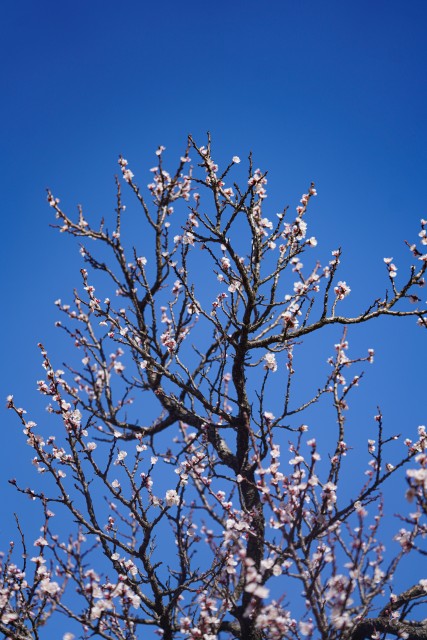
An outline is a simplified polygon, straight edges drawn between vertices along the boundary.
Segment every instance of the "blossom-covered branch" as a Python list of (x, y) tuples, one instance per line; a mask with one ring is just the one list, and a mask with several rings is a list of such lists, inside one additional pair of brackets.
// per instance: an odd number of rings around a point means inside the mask
[[(427, 267), (427, 221), (422, 220), (418, 243), (409, 245), (410, 264), (401, 282), (393, 258), (384, 258), (388, 291), (352, 315), (344, 315), (351, 288), (339, 275), (341, 249), (334, 250), (324, 266), (316, 258), (317, 239), (308, 235), (307, 210), (317, 193), (312, 183), (295, 208), (273, 214), (267, 205), (267, 176), (249, 157), (245, 179), (237, 155), (221, 170), (212, 157), (210, 138), (202, 148), (191, 139), (174, 172), (165, 170), (164, 147), (159, 147), (148, 188), (140, 187), (126, 159), (120, 157), (115, 214), (111, 222), (89, 223), (80, 207), (75, 220), (49, 190), (48, 197), (60, 231), (81, 240), (81, 286), (70, 303), (56, 300), (61, 319), (56, 323), (69, 337), (77, 355), (59, 369), (45, 347), (40, 345), (45, 375), (37, 384), (56, 426), (48, 436), (9, 396), (7, 405), (18, 414), (40, 479), (28, 488), (13, 480), (17, 490), (42, 504), (45, 522), (35, 543), (39, 553), (17, 567), (10, 553), (3, 558), (1, 630), (8, 637), (37, 638), (50, 617), (63, 613), (71, 626), (65, 637), (135, 638), (158, 632), (165, 640), (235, 638), (250, 640), (365, 638), (390, 634), (410, 638), (427, 638), (426, 623), (408, 617), (427, 589), (423, 574), (399, 596), (386, 596), (403, 557), (410, 553), (426, 553), (421, 544), (426, 532), (426, 431), (421, 425), (410, 440), (386, 435), (381, 411), (375, 417), (377, 439), (370, 438), (363, 453), (352, 450), (345, 416), (363, 375), (361, 367), (374, 361), (373, 348), (360, 357), (350, 354), (348, 327), (382, 316), (413, 317), (421, 328), (427, 327), (427, 311), (419, 298)], [(383, 510), (380, 490), (409, 462), (407, 498), (415, 503), (415, 512), (402, 516), (395, 538), (399, 551), (386, 554), (381, 529)], [(344, 325), (316, 389), (305, 384), (298, 350), (303, 338), (330, 325)], [(54, 527), (55, 513), (77, 529), (64, 541)], [(363, 461), (358, 485), (353, 470), (351, 492), (345, 486), (351, 458)], [(124, 203), (123, 183), (141, 215), (135, 221)], [(140, 228), (144, 220), (142, 242), (133, 244), (133, 224)], [(324, 416), (332, 409), (334, 418), (326, 430)], [(312, 416), (318, 406), (318, 424)]]

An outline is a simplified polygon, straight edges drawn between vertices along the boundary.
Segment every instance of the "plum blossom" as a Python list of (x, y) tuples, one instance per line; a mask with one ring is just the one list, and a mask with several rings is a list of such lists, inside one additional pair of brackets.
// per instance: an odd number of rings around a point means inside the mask
[(393, 258), (384, 258), (384, 263), (386, 264), (390, 278), (395, 278), (397, 274), (397, 268), (392, 262)]
[(314, 627), (313, 623), (311, 622), (300, 621), (299, 623), (299, 627), (301, 635), (305, 637), (309, 636), (313, 633)]
[[(427, 245), (427, 233), (426, 229), (423, 228), (421, 232), (418, 234), (421, 239), (421, 244), (426, 245)], [(424, 223), (426, 222), (424, 221), (423, 221)]]
[(51, 596), (55, 595), (60, 591), (60, 587), (58, 583), (54, 581), (51, 581), (49, 577), (45, 577), (40, 583), (40, 587), (41, 591)]
[[(281, 237), (286, 238), (289, 236), (293, 237), (296, 240), (302, 240), (306, 237), (307, 229), (307, 224), (299, 215), (293, 224), (285, 223), (284, 226), (284, 230)], [(299, 213), (303, 212), (301, 210)]]
[(162, 345), (166, 347), (169, 352), (169, 353), (173, 353), (175, 351), (177, 344), (176, 340), (173, 337), (170, 330), (167, 330), (167, 331), (163, 333), (160, 337), (160, 338)]
[(342, 300), (347, 296), (348, 296), (351, 291), (350, 287), (347, 285), (345, 281), (339, 281), (335, 287), (334, 286), (334, 291), (336, 295), (338, 300)]
[(267, 423), (271, 423), (275, 418), (274, 414), (272, 412), (266, 411), (264, 413), (264, 417)]
[(226, 271), (230, 268), (231, 264), (230, 259), (224, 256), (223, 256), (220, 261), (221, 267)]
[(124, 461), (128, 454), (127, 453), (125, 450), (119, 450), (115, 463), (116, 465)]
[(127, 168), (128, 162), (127, 160), (121, 157), (120, 157), (118, 161), (119, 164), (121, 168), (124, 179), (126, 182), (130, 183), (134, 175), (131, 171)]
[(180, 499), (176, 491), (172, 489), (170, 489), (166, 491), (166, 496), (165, 498), (167, 506), (169, 507), (180, 504)]
[(245, 587), (245, 591), (259, 598), (267, 598), (269, 594), (269, 589), (261, 584), (262, 580), (262, 576), (257, 571), (254, 565), (254, 561), (250, 558), (246, 558), (245, 561), (246, 568)]
[(329, 480), (328, 482), (323, 485), (322, 497), (327, 507), (328, 511), (331, 511), (333, 507), (337, 500), (336, 492), (337, 486)]
[(240, 281), (236, 280), (232, 280), (230, 286), (229, 284), (228, 291), (231, 293), (235, 293), (239, 291), (242, 285), (242, 284)]
[(256, 628), (267, 631), (269, 640), (281, 640), (290, 633), (296, 628), (296, 620), (292, 619), (290, 613), (282, 608), (274, 599), (272, 602), (262, 608), (256, 618)]
[(265, 366), (264, 364), (264, 369), (274, 372), (276, 372), (278, 367), (276, 360), (275, 354), (273, 353), (268, 353), (264, 355)]
[(394, 536), (394, 540), (396, 540), (400, 545), (404, 553), (409, 553), (413, 546), (413, 536), (412, 532), (404, 528), (401, 528), (398, 533)]

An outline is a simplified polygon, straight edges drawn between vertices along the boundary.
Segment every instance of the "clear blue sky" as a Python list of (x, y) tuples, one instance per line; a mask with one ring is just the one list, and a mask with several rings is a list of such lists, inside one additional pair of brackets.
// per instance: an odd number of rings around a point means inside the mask
[[(57, 297), (70, 298), (73, 286), (79, 286), (79, 258), (75, 245), (49, 228), (53, 213), (46, 203), (44, 188), (50, 187), (70, 212), (80, 202), (97, 216), (112, 212), (118, 153), (122, 153), (144, 180), (156, 147), (163, 143), (172, 161), (181, 153), (189, 132), (201, 143), (207, 130), (212, 131), (215, 155), (221, 161), (253, 151), (256, 165), (269, 170), (269, 200), (274, 211), (288, 202), (293, 207), (312, 179), (320, 193), (309, 220), (322, 253), (343, 246), (343, 276), (352, 287), (354, 304), (364, 308), (374, 296), (382, 294), (387, 283), (382, 257), (393, 255), (402, 275), (410, 260), (402, 241), (416, 239), (419, 217), (427, 217), (425, 189), (427, 174), (427, 3), (423, 0), (340, 0), (200, 1), (146, 1), (76, 0), (72, 2), (16, 0), (0, 8), (1, 99), (0, 104), (3, 247), (1, 252), (3, 361), (1, 391), (4, 397), (11, 392), (41, 423), (44, 415), (34, 385), (40, 374), (37, 341), (43, 341), (60, 364), (69, 347), (52, 327), (57, 315), (52, 303)], [(424, 422), (426, 334), (409, 322), (378, 322), (365, 332), (350, 332), (350, 344), (377, 348), (376, 364), (367, 377), (363, 418), (374, 414), (376, 403), (380, 403), (391, 430), (414, 434), (417, 425)], [(3, 459), (0, 489), (4, 505), (15, 506), (15, 495), (4, 483), (14, 474), (30, 478), (29, 455), (13, 416), (2, 412), (3, 442), (13, 454)], [(1, 538), (10, 536), (6, 529), (13, 520), (5, 518)]]

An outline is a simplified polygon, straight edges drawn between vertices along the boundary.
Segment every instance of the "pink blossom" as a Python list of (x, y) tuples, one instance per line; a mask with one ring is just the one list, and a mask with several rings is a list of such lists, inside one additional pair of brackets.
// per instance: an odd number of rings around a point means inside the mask
[(169, 507), (180, 504), (180, 499), (176, 491), (172, 489), (168, 490), (167, 490), (165, 499), (166, 501), (167, 506)]
[(51, 581), (48, 577), (43, 579), (40, 583), (40, 588), (43, 592), (52, 596), (56, 595), (60, 590), (59, 584), (57, 582)]
[(225, 257), (222, 257), (220, 261), (222, 268), (226, 271), (229, 269), (231, 264), (229, 258)]
[(272, 422), (275, 418), (274, 414), (272, 412), (266, 411), (264, 413), (264, 417), (267, 422)]
[(240, 282), (236, 280), (232, 280), (230, 286), (229, 284), (228, 290), (230, 293), (234, 293), (238, 292), (242, 285), (241, 282)]
[(334, 289), (334, 291), (336, 295), (338, 300), (343, 300), (351, 291), (350, 287), (347, 285), (345, 281), (339, 281), (337, 285)]
[(276, 360), (275, 355), (274, 353), (268, 353), (264, 356), (265, 366), (264, 364), (264, 369), (271, 370), (269, 371), (276, 372), (277, 370), (277, 364)]

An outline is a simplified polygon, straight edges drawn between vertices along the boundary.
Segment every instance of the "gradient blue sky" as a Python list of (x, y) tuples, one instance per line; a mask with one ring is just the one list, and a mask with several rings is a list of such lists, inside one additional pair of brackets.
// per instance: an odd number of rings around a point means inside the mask
[[(40, 374), (37, 342), (42, 340), (59, 362), (66, 358), (68, 346), (53, 327), (57, 314), (52, 303), (58, 297), (69, 298), (73, 287), (80, 285), (78, 252), (72, 241), (49, 228), (53, 213), (46, 203), (45, 188), (49, 186), (70, 212), (81, 202), (87, 214), (108, 215), (114, 205), (114, 182), (119, 152), (126, 156), (143, 184), (158, 145), (163, 143), (172, 162), (181, 153), (189, 132), (202, 144), (206, 131), (212, 131), (215, 157), (223, 163), (236, 153), (243, 158), (252, 149), (256, 165), (269, 170), (269, 200), (273, 213), (286, 204), (295, 205), (312, 179), (320, 192), (309, 219), (321, 253), (343, 246), (342, 277), (351, 284), (354, 303), (363, 308), (387, 286), (383, 256), (394, 256), (402, 274), (411, 259), (402, 241), (416, 239), (419, 217), (427, 217), (425, 190), (427, 163), (427, 3), (423, 0), (338, 0), (224, 1), (208, 2), (77, 0), (71, 2), (16, 0), (0, 8), (1, 99), (0, 103), (3, 248), (1, 253), (3, 361), (1, 391), (4, 397), (11, 391), (40, 423), (44, 415), (34, 385)], [(348, 337), (362, 351), (373, 345), (377, 352), (375, 369), (369, 369), (364, 394), (366, 416), (372, 416), (379, 402), (391, 429), (413, 435), (417, 425), (424, 422), (426, 334), (411, 320), (399, 323), (381, 321)], [(30, 478), (29, 455), (13, 415), (2, 412), (3, 445), (7, 447), (0, 474), (3, 510), (11, 511), (19, 501), (5, 483), (13, 475)], [(5, 515), (0, 538), (8, 540), (12, 516)]]

